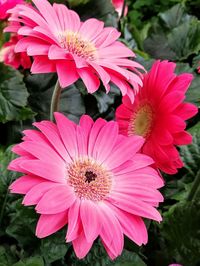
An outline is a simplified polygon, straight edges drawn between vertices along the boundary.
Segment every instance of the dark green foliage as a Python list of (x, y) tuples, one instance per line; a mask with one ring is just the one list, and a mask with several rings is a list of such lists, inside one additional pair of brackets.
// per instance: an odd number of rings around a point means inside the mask
[(21, 75), (18, 71), (5, 67), (1, 64), (0, 67), (1, 76), (0, 79), (0, 100), (1, 104), (0, 105), (0, 122), (4, 123), (13, 120), (24, 120), (32, 118), (34, 114), (31, 110), (31, 109), (27, 107), (27, 99), (29, 95), (25, 86), (23, 82), (23, 75)]
[(149, 35), (145, 41), (144, 44), (145, 51), (149, 53), (152, 57), (156, 58), (165, 59), (176, 61), (182, 61), (188, 59), (189, 56), (197, 54), (200, 49), (200, 22), (196, 17), (186, 14), (182, 5), (178, 4), (179, 5), (174, 6), (169, 10), (163, 13), (159, 13), (158, 18), (154, 22), (149, 30)]
[[(44, 239), (38, 239), (35, 235), (35, 230), (39, 216), (32, 207), (23, 207), (21, 195), (10, 195), (8, 188), (12, 181), (19, 177), (20, 173), (15, 173), (7, 170), (8, 163), (16, 157), (10, 150), (12, 145), (20, 141), (22, 136), (21, 131), (26, 128), (31, 128), (34, 121), (49, 120), (49, 116), (52, 93), (57, 80), (57, 74), (48, 74), (32, 75), (27, 71), (17, 71), (0, 64), (0, 185), (0, 266), (148, 266), (166, 266), (174, 262), (180, 263), (184, 266), (200, 266), (200, 260), (200, 164), (200, 119), (198, 115), (186, 124), (193, 137), (193, 145), (179, 147), (180, 153), (185, 165), (176, 175), (171, 176), (165, 175), (166, 184), (162, 191), (166, 201), (159, 207), (163, 217), (163, 221), (160, 225), (156, 223), (148, 221), (149, 241), (146, 246), (139, 247), (131, 241), (126, 238), (123, 254), (114, 261), (110, 260), (99, 239), (95, 241), (93, 247), (87, 256), (82, 261), (76, 258), (71, 243), (65, 243), (65, 238), (67, 226), (58, 232)], [(186, 100), (200, 106), (200, 76), (197, 72), (197, 68), (200, 64), (200, 23), (199, 19), (200, 9), (199, 0), (160, 0), (145, 0), (127, 1), (129, 8), (128, 16), (120, 21), (111, 4), (111, 0), (59, 0), (51, 2), (64, 3), (76, 10), (83, 20), (91, 17), (95, 17), (104, 21), (106, 25), (111, 25), (117, 27), (122, 31), (121, 40), (137, 54), (137, 59), (148, 71), (156, 58), (171, 60), (177, 63), (176, 73), (181, 73), (185, 72), (192, 73), (194, 77), (193, 81), (186, 95)], [(83, 83), (79, 80), (73, 85), (62, 90), (60, 105), (60, 111), (66, 114), (71, 120), (78, 122), (82, 114), (89, 114), (94, 119), (100, 117), (110, 120), (115, 118), (115, 111), (121, 102), (121, 95), (119, 90), (111, 84), (111, 92), (107, 95), (103, 86), (93, 95), (87, 93)], [(3, 36), (0, 32), (0, 45), (9, 38), (8, 34)], [(4, 25), (0, 23), (0, 30)]]

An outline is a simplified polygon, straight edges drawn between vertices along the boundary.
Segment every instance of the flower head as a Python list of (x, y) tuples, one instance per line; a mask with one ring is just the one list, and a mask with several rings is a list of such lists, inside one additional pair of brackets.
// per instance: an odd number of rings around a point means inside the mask
[(8, 13), (7, 15), (7, 11), (12, 8), (16, 6), (17, 4), (22, 3), (23, 3), (23, 0), (0, 0), (0, 20), (6, 19), (9, 15)]
[(30, 68), (32, 63), (31, 62), (30, 58), (25, 52), (17, 53), (14, 51), (16, 43), (19, 41), (20, 37), (16, 35), (13, 35), (9, 41), (4, 44), (0, 51), (0, 62), (4, 62), (3, 63), (16, 69), (17, 69), (21, 66), (25, 69), (26, 69)]
[(183, 266), (180, 264), (171, 264), (168, 266)]
[(185, 98), (185, 94), (192, 80), (192, 75), (187, 73), (177, 76), (174, 71), (176, 65), (167, 61), (156, 61), (153, 65), (149, 73), (144, 76), (144, 84), (137, 95), (133, 105), (126, 96), (123, 99), (123, 104), (116, 110), (116, 118), (119, 124), (121, 134), (132, 136), (133, 135), (138, 135), (143, 136), (146, 140), (142, 150), (143, 153), (149, 155), (154, 159), (156, 166), (166, 173), (173, 174), (177, 172), (177, 168), (181, 168), (183, 165), (175, 145), (181, 145), (190, 144), (192, 140), (192, 136), (185, 131), (186, 125), (185, 120), (190, 118), (197, 113), (197, 107), (191, 104), (183, 102)]
[[(57, 72), (61, 87), (69, 86), (79, 78), (81, 78), (85, 84), (89, 93), (93, 93), (99, 88), (101, 80), (108, 93), (110, 89), (109, 83), (111, 82), (120, 88), (123, 95), (128, 95), (133, 102), (134, 98), (134, 90), (138, 90), (138, 84), (142, 85), (141, 75), (137, 68), (144, 69), (140, 64), (130, 60), (126, 57), (135, 57), (134, 53), (122, 43), (117, 40), (120, 34), (115, 28), (109, 27), (104, 27), (104, 23), (96, 19), (89, 19), (84, 22), (81, 22), (78, 14), (61, 4), (53, 4), (53, 6), (46, 0), (33, 0), (36, 8), (25, 5), (19, 5), (10, 11), (12, 15), (10, 19), (11, 24), (4, 30), (8, 32), (16, 32), (20, 35), (24, 36), (18, 43), (15, 48), (16, 52), (27, 52), (28, 55), (34, 57), (34, 61), (31, 69), (32, 73), (42, 73)], [(12, 22), (21, 22), (20, 27), (12, 26)]]
[(37, 224), (36, 235), (41, 238), (54, 233), (68, 223), (66, 242), (72, 242), (76, 255), (82, 259), (89, 251), (95, 239), (99, 236), (110, 257), (114, 258), (121, 254), (123, 248), (124, 234), (139, 245), (147, 243), (147, 232), (142, 217), (161, 221), (161, 216), (155, 207), (164, 199), (157, 189), (163, 186), (163, 181), (158, 174), (151, 166), (153, 162), (150, 157), (138, 153), (144, 141), (141, 136), (126, 137), (118, 134), (118, 125), (115, 121), (107, 122), (101, 118), (95, 122), (88, 116), (82, 116), (78, 126), (59, 113), (55, 113), (56, 124), (46, 121), (33, 124), (41, 131), (33, 130), (25, 130), (24, 142), (15, 146), (12, 150), (21, 156), (10, 163), (9, 169), (24, 173), (24, 175), (15, 181), (10, 187), (12, 193), (25, 194), (23, 205), (36, 205), (36, 211), (41, 215)]
[[(113, 5), (115, 9), (118, 13), (119, 17), (121, 17), (123, 10), (124, 0), (111, 0)], [(124, 12), (124, 16), (126, 16), (128, 11), (128, 7), (126, 4)]]

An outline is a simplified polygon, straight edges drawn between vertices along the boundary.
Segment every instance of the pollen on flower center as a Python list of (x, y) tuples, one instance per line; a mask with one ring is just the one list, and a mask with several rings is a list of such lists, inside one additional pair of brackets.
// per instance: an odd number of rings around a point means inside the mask
[(96, 48), (93, 43), (81, 37), (78, 33), (70, 31), (60, 35), (59, 37), (61, 45), (64, 48), (69, 52), (75, 54), (80, 57), (87, 59), (94, 60), (96, 57)]
[(80, 158), (69, 165), (68, 170), (68, 180), (69, 184), (73, 187), (76, 194), (79, 198), (88, 199), (94, 201), (99, 201), (104, 199), (109, 193), (111, 189), (111, 173), (101, 165), (99, 164), (94, 160), (90, 158)]
[(137, 108), (137, 109), (133, 114), (131, 117), (128, 129), (128, 135), (139, 135), (145, 137), (146, 139), (151, 131), (153, 122), (153, 111), (150, 105), (149, 104), (145, 104)]

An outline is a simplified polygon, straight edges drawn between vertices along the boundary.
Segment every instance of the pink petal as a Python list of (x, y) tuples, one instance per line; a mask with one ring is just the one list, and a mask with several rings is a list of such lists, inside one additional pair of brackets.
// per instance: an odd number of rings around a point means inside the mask
[(66, 238), (66, 242), (70, 242), (78, 238), (82, 231), (82, 228), (80, 216), (80, 201), (78, 198), (71, 206), (68, 211), (68, 226)]
[(96, 120), (91, 130), (89, 139), (88, 150), (88, 155), (91, 156), (93, 155), (93, 151), (96, 141), (97, 138), (99, 133), (103, 127), (106, 123), (107, 122), (103, 119), (100, 118)]
[(36, 185), (29, 190), (24, 198), (23, 202), (22, 203), (26, 206), (34, 205), (38, 204), (38, 203), (47, 191), (48, 191), (52, 188), (56, 187), (57, 185), (58, 187), (61, 186), (57, 183), (51, 182), (43, 182)]
[(76, 130), (77, 142), (78, 152), (79, 156), (83, 155), (87, 155), (87, 146), (88, 142), (87, 144), (88, 140), (87, 137), (82, 129), (78, 124)]
[(104, 59), (111, 58), (130, 57), (134, 57), (135, 55), (130, 49), (121, 43), (115, 42), (115, 43), (109, 46), (100, 48), (99, 49), (98, 53), (100, 58), (106, 58)]
[(45, 20), (49, 23), (50, 29), (51, 27), (53, 31), (57, 31), (62, 30), (59, 20), (55, 11), (51, 5), (47, 0), (33, 0), (34, 4), (35, 4), (39, 11), (43, 16)]
[(36, 231), (36, 236), (39, 238), (43, 238), (48, 236), (56, 232), (60, 229), (67, 224), (67, 211), (65, 211), (60, 213), (47, 215), (43, 214), (40, 217), (37, 224)]
[(96, 47), (101, 47), (101, 48), (111, 45), (113, 43), (120, 37), (121, 33), (114, 28), (112, 27), (107, 27), (103, 29), (103, 30), (96, 39), (95, 41)]
[(65, 59), (66, 59), (66, 53), (63, 48), (58, 47), (60, 46), (55, 45), (51, 45), (48, 52), (48, 58), (52, 60)]
[(28, 46), (27, 50), (27, 54), (30, 56), (37, 56), (42, 55), (40, 56), (47, 55), (49, 50), (49, 46), (48, 44), (44, 45), (45, 44), (40, 44), (34, 43), (34, 45), (30, 46)]
[[(96, 72), (99, 77), (102, 81), (105, 87), (107, 88), (108, 84), (110, 81), (110, 76), (104, 69), (104, 68), (94, 62), (90, 61), (89, 63), (93, 68)], [(108, 90), (105, 91), (108, 92)]]
[(112, 205), (109, 206), (112, 208), (113, 208), (113, 210), (122, 227), (123, 231), (123, 233), (127, 236), (138, 245), (141, 246), (142, 244), (146, 244), (148, 240), (148, 235), (147, 230), (145, 224), (141, 218), (137, 216), (133, 215), (119, 209)]
[(116, 141), (118, 137), (118, 126), (116, 122), (112, 121), (110, 122), (108, 122), (100, 131), (98, 135), (93, 149), (93, 153), (92, 156), (101, 162), (104, 162), (110, 154), (112, 150), (116, 143)]
[(61, 157), (48, 145), (43, 144), (41, 143), (37, 143), (29, 141), (27, 141), (20, 144), (19, 145), (20, 147), (28, 152), (37, 158), (45, 162), (47, 161), (50, 162), (55, 163), (60, 167), (65, 167), (65, 163)]
[(89, 41), (91, 41), (95, 39), (102, 31), (104, 26), (104, 23), (96, 19), (91, 18), (82, 23), (81, 27), (80, 28), (79, 32), (81, 35), (82, 36)]
[(84, 132), (87, 139), (87, 144), (88, 146), (89, 137), (92, 126), (93, 126), (94, 122), (91, 117), (87, 115), (83, 115), (80, 119), (80, 122), (79, 123), (81, 127)]
[[(60, 155), (66, 162), (71, 162), (71, 160), (68, 153), (67, 152), (61, 138), (58, 130), (55, 124), (49, 121), (44, 121), (40, 122), (34, 123), (34, 127), (35, 126), (42, 131), (42, 132), (46, 138)], [(34, 140), (36, 140), (35, 137), (34, 135)], [(38, 133), (40, 133), (39, 131)], [(29, 135), (30, 137), (30, 134)]]
[(58, 60), (56, 63), (56, 67), (60, 84), (62, 88), (64, 88), (71, 85), (72, 84), (76, 82), (79, 77), (78, 73), (74, 62), (65, 60)]
[(11, 194), (12, 193), (26, 194), (31, 188), (40, 183), (45, 181), (45, 179), (41, 179), (43, 178), (32, 176), (27, 175), (23, 176), (14, 181), (9, 187), (9, 189), (11, 190)]
[(184, 131), (180, 132), (175, 134), (173, 134), (174, 140), (174, 144), (177, 145), (187, 145), (192, 143), (192, 137), (188, 132)]
[(21, 144), (19, 144), (15, 145), (12, 149), (12, 153), (13, 152), (18, 155), (25, 156), (29, 156), (30, 154), (30, 153), (24, 150), (20, 145)]
[(135, 155), (142, 146), (144, 142), (144, 140), (142, 137), (136, 136), (132, 136), (125, 138), (120, 144), (113, 149), (113, 151), (105, 163), (108, 165), (109, 169), (113, 169), (117, 167), (121, 164), (130, 159)]
[(87, 200), (82, 200), (81, 203), (80, 210), (80, 214), (84, 231), (84, 232), (86, 238), (89, 243), (94, 241), (98, 236), (101, 229), (101, 217), (98, 208), (98, 204), (91, 202), (93, 201)]
[(36, 207), (36, 211), (39, 213), (44, 214), (56, 214), (62, 212), (66, 210), (72, 205), (75, 200), (75, 196), (74, 193), (71, 188), (67, 185), (59, 185), (61, 186), (57, 186), (51, 189), (47, 192), (45, 194), (39, 202)]
[(27, 171), (32, 174), (42, 177), (51, 181), (57, 182), (60, 183), (66, 183), (66, 171), (65, 167), (61, 167), (54, 163), (50, 163), (38, 160), (29, 160), (31, 159), (21, 162), (20, 165), (20, 166), (23, 170)]
[(93, 242), (88, 242), (83, 232), (82, 233), (82, 234), (72, 242), (74, 250), (76, 255), (79, 259), (83, 259), (87, 254), (91, 248), (93, 244)]
[(35, 74), (40, 73), (47, 73), (56, 72), (56, 68), (55, 63), (49, 60), (47, 56), (35, 56), (34, 59), (34, 61), (31, 68), (31, 72)]
[(57, 112), (54, 114), (59, 132), (66, 149), (69, 154), (72, 158), (74, 158), (78, 155), (78, 151), (76, 135), (76, 125), (62, 114)]
[(161, 221), (162, 219), (162, 218), (159, 212), (154, 208), (150, 205), (140, 200), (138, 200), (135, 198), (133, 198), (124, 194), (114, 194), (113, 192), (112, 198), (109, 199), (109, 201), (117, 207), (129, 213), (146, 218), (152, 219), (157, 221)]
[(102, 220), (103, 218), (102, 228), (100, 234), (100, 236), (103, 242), (106, 246), (110, 250), (114, 257), (116, 257), (120, 255), (123, 249), (124, 241), (123, 237), (123, 233), (122, 228), (119, 222), (113, 212), (111, 208), (109, 208), (106, 204), (102, 203), (101, 204), (100, 206), (103, 213)]
[(84, 68), (80, 68), (82, 69), (77, 69), (77, 71), (80, 77), (83, 81), (86, 87), (88, 92), (90, 93), (94, 93), (99, 88), (100, 84), (99, 78), (90, 70), (92, 69)]

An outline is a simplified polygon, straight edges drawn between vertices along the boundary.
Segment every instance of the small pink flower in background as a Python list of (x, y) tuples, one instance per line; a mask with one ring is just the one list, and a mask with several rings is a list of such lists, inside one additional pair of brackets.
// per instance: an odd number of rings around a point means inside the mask
[(192, 75), (186, 73), (177, 76), (174, 72), (176, 65), (177, 64), (166, 61), (161, 62), (156, 60), (149, 73), (144, 76), (144, 84), (137, 95), (133, 105), (126, 96), (123, 99), (123, 104), (119, 106), (116, 112), (116, 118), (119, 124), (120, 132), (125, 135), (142, 135), (146, 140), (141, 152), (150, 156), (154, 159), (156, 166), (166, 173), (173, 174), (177, 172), (177, 168), (181, 168), (183, 165), (175, 145), (181, 145), (190, 144), (192, 140), (191, 135), (185, 131), (186, 125), (185, 120), (190, 118), (196, 114), (198, 110), (197, 107), (192, 104), (183, 102), (185, 98), (185, 94), (192, 81)]
[(25, 130), (24, 142), (15, 146), (12, 151), (21, 156), (10, 163), (9, 169), (25, 174), (15, 181), (10, 187), (12, 193), (26, 194), (22, 203), (27, 206), (36, 205), (36, 210), (40, 215), (35, 234), (40, 238), (53, 234), (68, 223), (66, 242), (72, 242), (76, 254), (80, 259), (87, 255), (95, 239), (99, 236), (107, 252), (112, 259), (120, 255), (123, 249), (125, 235), (139, 245), (147, 244), (147, 229), (141, 217), (161, 221), (161, 216), (155, 207), (164, 200), (158, 189), (163, 186), (163, 181), (155, 170), (151, 167), (153, 160), (148, 156), (138, 153), (145, 140), (139, 136), (126, 137), (118, 134), (118, 125), (115, 121), (107, 122), (101, 118), (94, 122), (89, 116), (83, 115), (78, 126), (59, 113), (55, 113), (56, 124), (48, 121), (33, 123), (41, 131), (33, 130)]
[(23, 3), (23, 0), (0, 0), (0, 20), (6, 19), (6, 18), (10, 15), (6, 13), (8, 10), (16, 6), (17, 4), (22, 3)]
[(198, 73), (200, 73), (200, 65), (197, 69)]
[[(119, 17), (121, 17), (123, 9), (124, 1), (125, 0), (111, 0), (113, 5), (115, 9), (118, 13)], [(128, 11), (128, 6), (125, 6), (124, 15), (125, 16), (127, 15)]]
[[(28, 55), (34, 57), (34, 61), (31, 68), (31, 73), (42, 73), (57, 72), (61, 87), (66, 87), (76, 82), (78, 78), (82, 79), (89, 93), (93, 93), (99, 88), (101, 80), (108, 93), (110, 89), (109, 83), (111, 82), (120, 88), (123, 95), (128, 95), (133, 103), (135, 93), (138, 89), (138, 85), (142, 85), (141, 74), (137, 69), (145, 69), (138, 63), (130, 60), (127, 58), (136, 56), (132, 51), (123, 44), (117, 40), (120, 34), (115, 28), (109, 27), (104, 27), (104, 23), (96, 19), (90, 19), (84, 22), (81, 22), (78, 14), (61, 4), (53, 4), (53, 6), (46, 0), (32, 0), (37, 8), (24, 5), (19, 5), (10, 11), (12, 14), (10, 19), (11, 23), (5, 30), (7, 32), (16, 32), (20, 35), (25, 36), (16, 44), (15, 52), (27, 52)], [(19, 21), (24, 25), (16, 27), (11, 24)]]
[(28, 69), (31, 67), (32, 63), (29, 56), (24, 52), (20, 53), (15, 53), (14, 49), (16, 44), (19, 40), (20, 39), (17, 35), (13, 35), (9, 41), (5, 43), (1, 49), (0, 50), (0, 62), (4, 62), (3, 63), (16, 69), (18, 69), (20, 66), (24, 68), (24, 69)]
[(184, 265), (178, 264), (171, 264), (168, 266), (182, 266)]

